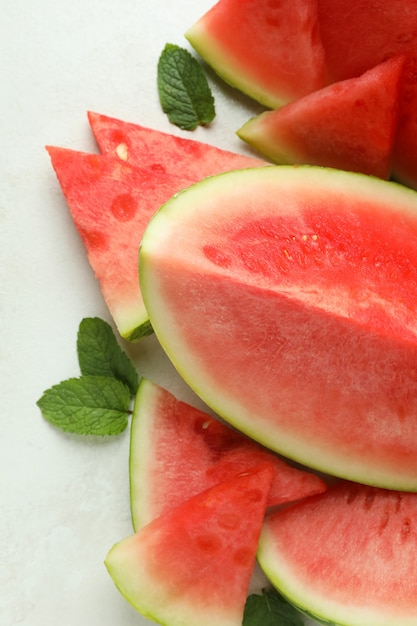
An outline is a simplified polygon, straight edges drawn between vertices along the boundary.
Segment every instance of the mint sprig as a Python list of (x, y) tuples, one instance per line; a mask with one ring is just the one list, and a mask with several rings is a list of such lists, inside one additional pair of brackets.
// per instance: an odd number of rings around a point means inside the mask
[(125, 383), (129, 388), (133, 396), (137, 392), (139, 380), (138, 375), (132, 363), (118, 343), (110, 325), (105, 321), (97, 317), (93, 318), (85, 318), (80, 322), (77, 338), (77, 349), (78, 359), (82, 375), (104, 376), (113, 377)]
[(199, 125), (207, 125), (215, 118), (214, 100), (205, 74), (202, 67), (195, 57), (187, 50), (176, 45), (167, 43), (159, 57), (157, 72), (157, 83), (160, 102), (164, 112), (172, 123), (184, 130), (193, 130)]
[(123, 383), (114, 378), (101, 376), (81, 376), (83, 377), (69, 379), (58, 384), (45, 391), (43, 395), (37, 403), (47, 421), (64, 431), (84, 435), (116, 435), (122, 432), (127, 426), (130, 413), (131, 395), (129, 388)]
[(61, 382), (46, 390), (37, 402), (42, 414), (47, 421), (64, 431), (84, 435), (118, 435), (127, 427), (131, 404), (138, 387), (138, 375), (131, 361), (119, 345), (109, 324), (99, 318), (85, 318), (80, 323), (77, 336), (77, 351), (81, 375)]
[(242, 626), (303, 626), (304, 622), (300, 612), (286, 601), (280, 594), (273, 589), (263, 590), (262, 594), (253, 594), (248, 597), (246, 602), (243, 622)]

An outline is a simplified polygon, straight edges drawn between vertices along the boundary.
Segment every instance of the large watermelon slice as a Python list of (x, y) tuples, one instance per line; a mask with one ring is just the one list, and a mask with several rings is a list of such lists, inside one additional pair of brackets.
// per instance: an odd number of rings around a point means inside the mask
[(273, 166), (218, 175), (197, 184), (173, 198), (157, 213), (146, 230), (141, 247), (141, 285), (151, 322), (163, 348), (185, 380), (216, 413), (263, 444), (306, 465), (342, 477), (386, 487), (417, 491), (417, 328), (415, 312), (417, 305), (417, 193), (405, 187), (372, 177), (330, 169), (310, 167)]
[(404, 78), (400, 108), (400, 116), (393, 163), (394, 175), (404, 183), (417, 188), (417, 29), (417, 3), (409, 0), (340, 0), (318, 0), (320, 29), (321, 37), (326, 54), (329, 79), (333, 82), (357, 76), (374, 66), (394, 56), (404, 54), (409, 56), (405, 65)]
[(266, 164), (263, 160), (223, 150), (205, 143), (180, 137), (90, 111), (88, 115), (90, 125), (101, 152), (107, 154), (118, 157), (131, 165), (142, 167), (153, 167), (159, 175), (164, 173), (185, 176), (190, 180), (196, 182), (208, 176), (235, 169), (262, 166)]
[(100, 283), (101, 291), (120, 334), (126, 339), (135, 340), (152, 331), (140, 291), (138, 272), (138, 254), (140, 239), (151, 216), (173, 194), (191, 183), (186, 178), (169, 175), (154, 168), (135, 168), (117, 158), (49, 146), (48, 151), (55, 171), (75, 224), (87, 249), (88, 259)]
[(326, 483), (316, 475), (293, 467), (275, 455), (216, 419), (186, 403), (180, 401), (166, 390), (146, 379), (142, 379), (136, 398), (131, 429), (130, 462), (130, 484), (132, 519), (135, 530), (164, 513), (175, 508), (190, 497), (233, 475), (261, 462), (270, 462), (274, 468), (274, 477), (268, 499), (268, 506), (273, 506), (323, 492), (327, 487)]
[(211, 626), (216, 623), (225, 626), (241, 626), (246, 599), (254, 566), (259, 537), (272, 476), (272, 468), (265, 464), (260, 468), (243, 474), (221, 483), (187, 501), (172, 511), (151, 522), (134, 535), (116, 544), (107, 555), (105, 562), (109, 572), (120, 591), (137, 610), (161, 624), (188, 626)]
[(359, 77), (339, 82), (310, 94), (275, 111), (265, 112), (247, 122), (237, 133), (244, 140), (275, 162), (287, 164), (300, 163), (326, 166), (373, 175), (386, 179), (390, 178), (392, 154), (398, 118), (398, 104), (404, 57), (396, 57), (369, 70)]
[(343, 482), (332, 487), (324, 494), (271, 515), (267, 518), (262, 531), (258, 554), (259, 562), (273, 584), (294, 603), (323, 622), (345, 626), (417, 626), (417, 534), (415, 523), (417, 516), (417, 494), (389, 491)]
[(220, 0), (187, 31), (185, 36), (200, 55), (224, 80), (261, 103), (271, 108), (275, 108), (324, 86), (326, 80), (325, 57), (319, 33), (317, 0)]

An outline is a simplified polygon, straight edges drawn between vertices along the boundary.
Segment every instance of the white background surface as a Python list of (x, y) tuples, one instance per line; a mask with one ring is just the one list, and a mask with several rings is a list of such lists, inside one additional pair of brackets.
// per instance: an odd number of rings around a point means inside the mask
[[(94, 111), (181, 135), (181, 131), (170, 125), (160, 109), (156, 88), (156, 68), (159, 55), (167, 41), (190, 49), (182, 33), (213, 4), (210, 0), (145, 1), (141, 0), (15, 0), (3, 3), (0, 24), (1, 119), (0, 185), (0, 296), (1, 318), (0, 357), (2, 397), (0, 448), (0, 624), (7, 626), (129, 626), (150, 624), (123, 600), (103, 566), (104, 556), (114, 543), (131, 533), (128, 490), (128, 431), (116, 439), (78, 438), (56, 430), (44, 421), (35, 403), (46, 388), (79, 373), (75, 348), (78, 325), (83, 317), (96, 315), (111, 321), (43, 146), (47, 144), (97, 152), (85, 112)], [(216, 98), (217, 118), (210, 128), (183, 135), (238, 152), (246, 149), (233, 132), (260, 108), (210, 76), (210, 81)], [(195, 401), (157, 347), (156, 341), (151, 337), (130, 350), (140, 372), (186, 399)]]

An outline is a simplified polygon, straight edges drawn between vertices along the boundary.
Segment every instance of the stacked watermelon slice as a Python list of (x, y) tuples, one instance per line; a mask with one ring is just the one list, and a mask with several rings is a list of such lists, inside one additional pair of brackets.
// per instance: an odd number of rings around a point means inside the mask
[(415, 2), (382, 0), (291, 0), (271, 2), (267, 0), (220, 0), (189, 29), (186, 35), (191, 44), (217, 73), (237, 88), (274, 110), (252, 120), (237, 132), (242, 138), (277, 163), (310, 163), (364, 172), (385, 178), (392, 176), (407, 186), (417, 187), (417, 91), (415, 78), (417, 65), (417, 6)]
[(48, 146), (50, 158), (77, 229), (85, 245), (90, 263), (99, 282), (104, 299), (122, 337), (134, 342), (152, 331), (139, 286), (138, 263), (138, 250), (142, 235), (151, 217), (161, 205), (175, 193), (208, 176), (234, 169), (265, 166), (266, 161), (226, 151), (200, 142), (182, 138), (97, 113), (89, 112), (89, 122), (102, 154), (92, 154), (60, 147)]

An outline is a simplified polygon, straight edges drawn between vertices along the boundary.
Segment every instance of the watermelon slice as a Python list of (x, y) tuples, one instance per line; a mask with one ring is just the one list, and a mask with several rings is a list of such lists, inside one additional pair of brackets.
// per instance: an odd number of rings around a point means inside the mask
[(153, 168), (135, 168), (117, 158), (49, 146), (47, 149), (73, 219), (87, 250), (89, 262), (99, 280), (102, 293), (111, 314), (121, 335), (127, 340), (136, 340), (152, 331), (139, 288), (138, 265), (138, 253), (141, 237), (151, 216), (173, 194), (191, 183), (184, 177), (175, 177)]
[(158, 339), (182, 377), (216, 413), (248, 435), (289, 458), (327, 473), (384, 487), (417, 491), (417, 226), (417, 193), (403, 186), (364, 175), (310, 166), (274, 166), (223, 174), (198, 183), (169, 201), (149, 224), (142, 241), (140, 280), (147, 309)]
[(320, 29), (321, 37), (325, 51), (330, 81), (333, 82), (357, 76), (389, 58), (399, 55), (405, 55), (409, 57), (405, 65), (404, 78), (400, 108), (399, 126), (393, 161), (394, 176), (405, 184), (417, 188), (417, 58), (417, 3), (409, 0), (340, 0), (318, 0)]
[(417, 534), (414, 522), (417, 517), (417, 494), (389, 491), (343, 482), (330, 488), (326, 493), (269, 516), (262, 530), (258, 554), (259, 562), (272, 583), (294, 604), (323, 622), (348, 626), (417, 626)]
[(265, 464), (261, 467), (220, 483), (188, 500), (177, 508), (151, 522), (134, 535), (116, 544), (107, 555), (105, 564), (118, 589), (135, 608), (146, 616), (162, 624), (189, 626), (211, 626), (216, 623), (225, 626), (241, 626), (246, 599), (255, 562), (255, 557), (273, 471), (269, 465)]
[(117, 157), (131, 165), (142, 167), (153, 167), (158, 174), (178, 175), (185, 176), (188, 180), (196, 182), (208, 176), (235, 169), (262, 166), (266, 164), (263, 160), (223, 150), (205, 143), (179, 137), (142, 126), (90, 111), (88, 115), (90, 125), (101, 152)]
[(319, 33), (317, 0), (282, 0), (278, 1), (264, 0), (220, 0), (187, 31), (185, 36), (197, 52), (224, 80), (261, 103), (271, 108), (275, 108), (324, 86), (327, 80), (324, 52)]
[(278, 457), (207, 414), (177, 399), (167, 391), (146, 379), (142, 379), (136, 398), (131, 430), (130, 463), (130, 484), (132, 519), (135, 530), (164, 513), (175, 508), (190, 497), (247, 468), (263, 461), (272, 463), (274, 470), (274, 476), (267, 506), (273, 506), (323, 492), (327, 487), (326, 483), (316, 475), (293, 467)]
[(396, 57), (371, 69), (359, 77), (336, 83), (306, 96), (275, 111), (265, 112), (246, 123), (237, 133), (243, 139), (276, 163), (300, 163), (326, 166), (374, 175), (386, 179), (390, 178), (392, 153), (397, 126), (400, 83), (405, 57)]
[(112, 154), (104, 156), (51, 146), (47, 147), (55, 171), (76, 226), (86, 246), (89, 261), (99, 281), (103, 296), (120, 334), (126, 339), (135, 341), (152, 331), (140, 291), (138, 275), (138, 248), (143, 231), (153, 213), (173, 194), (210, 174), (235, 169), (267, 165), (265, 161), (221, 150), (199, 142), (177, 138), (171, 135), (97, 114), (89, 113), (92, 127), (102, 150)]

